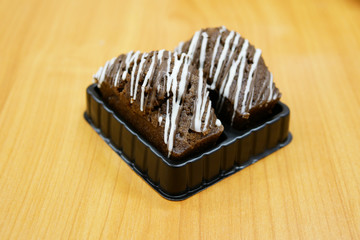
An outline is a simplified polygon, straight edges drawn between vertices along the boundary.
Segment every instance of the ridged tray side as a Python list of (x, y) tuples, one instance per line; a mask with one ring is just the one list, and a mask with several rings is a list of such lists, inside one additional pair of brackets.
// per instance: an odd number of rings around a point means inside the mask
[(182, 200), (200, 191), (222, 179), (238, 171), (268, 155), (291, 142), (292, 137), (289, 131), (289, 125), (290, 113), (288, 107), (280, 102), (275, 108), (276, 114), (260, 125), (251, 129), (244, 131), (239, 131), (235, 130), (229, 126), (225, 126), (225, 130), (218, 144), (211, 149), (199, 155), (185, 160), (181, 162), (176, 162), (164, 156), (126, 123), (103, 102), (95, 84), (87, 87), (87, 107), (84, 117), (95, 130), (128, 165), (157, 191), (164, 197), (171, 200)]

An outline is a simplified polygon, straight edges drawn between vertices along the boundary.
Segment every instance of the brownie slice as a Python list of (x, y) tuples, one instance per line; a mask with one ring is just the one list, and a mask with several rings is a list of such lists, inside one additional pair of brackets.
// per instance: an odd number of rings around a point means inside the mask
[(238, 129), (243, 129), (252, 125), (271, 114), (273, 108), (279, 100), (281, 96), (273, 81), (273, 77), (265, 64), (261, 54), (261, 50), (257, 49), (237, 33), (233, 31), (228, 30), (224, 27), (202, 29), (196, 33), (189, 41), (180, 43), (174, 51), (180, 53), (187, 53), (193, 65), (200, 73), (200, 79), (205, 79), (218, 117), (224, 122), (226, 122)]
[(108, 61), (93, 77), (99, 88), (104, 101), (119, 115), (139, 133), (161, 152), (172, 159), (179, 160), (199, 152), (214, 145), (224, 129), (221, 123), (217, 118), (212, 107), (205, 81), (199, 78), (199, 73), (191, 64), (191, 59), (185, 54), (180, 54), (162, 50), (148, 53), (130, 52)]

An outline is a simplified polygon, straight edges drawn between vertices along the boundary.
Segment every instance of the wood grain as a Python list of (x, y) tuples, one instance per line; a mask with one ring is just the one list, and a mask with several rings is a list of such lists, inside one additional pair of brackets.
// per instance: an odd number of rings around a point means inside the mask
[[(283, 1), (278, 0), (232, 1), (228, 0), (218, 1), (107, 1), (1, 0), (0, 5), (0, 231), (1, 239), (216, 239), (360, 239), (360, 94), (360, 23), (360, 2), (355, 0)], [(155, 192), (122, 161), (84, 121), (82, 114), (85, 109), (85, 89), (91, 82), (92, 75), (107, 59), (131, 50), (173, 49), (179, 41), (189, 39), (195, 31), (203, 27), (224, 25), (242, 34), (263, 51), (264, 59), (274, 75), (274, 79), (283, 94), (282, 100), (291, 108), (291, 128), (294, 138), (290, 145), (259, 162), (184, 201), (172, 202), (164, 199)]]

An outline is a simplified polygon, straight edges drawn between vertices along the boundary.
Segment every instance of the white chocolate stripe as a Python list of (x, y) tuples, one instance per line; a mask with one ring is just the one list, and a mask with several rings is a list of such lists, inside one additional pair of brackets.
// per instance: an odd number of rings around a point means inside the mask
[(236, 61), (233, 61), (233, 65), (232, 65), (228, 74), (228, 81), (227, 79), (223, 95), (221, 96), (228, 98), (229, 98), (230, 88), (235, 78), (235, 76), (239, 63), (240, 65), (240, 59), (241, 61), (240, 54), (238, 58)]
[(278, 93), (276, 92), (275, 92), (272, 100), (274, 100), (278, 97)]
[[(191, 64), (191, 59), (190, 61), (189, 56), (185, 56), (184, 61), (181, 77), (179, 85), (178, 94), (179, 92), (179, 98), (181, 98), (185, 90), (185, 86), (187, 75), (188, 77), (188, 72), (190, 64)], [(181, 100), (179, 99), (178, 99), (179, 101)]]
[(115, 62), (116, 58), (112, 58), (112, 59), (106, 62), (104, 66), (105, 67), (100, 67), (98, 71), (94, 76), (93, 74), (93, 79), (98, 81), (98, 87), (100, 87), (102, 83), (105, 79), (106, 72), (108, 68), (110, 68), (113, 64)]
[(174, 54), (174, 64), (173, 68), (172, 73), (169, 78), (167, 82), (166, 90), (167, 92), (167, 96), (171, 96), (169, 95), (172, 85), (172, 83), (177, 80), (178, 79), (176, 79), (181, 66), (183, 60), (186, 55), (184, 54), (181, 55), (181, 59), (179, 60), (176, 58), (178, 57), (177, 54)]
[(169, 99), (167, 102), (167, 108), (166, 121), (164, 135), (164, 141), (167, 145), (168, 143), (168, 147), (169, 153), (171, 150), (169, 148), (169, 141), (170, 143), (168, 132), (172, 133), (171, 132), (172, 122), (172, 115), (174, 114), (174, 110), (175, 106), (174, 102), (176, 98), (177, 78), (181, 65), (186, 54), (182, 54), (180, 60), (177, 59), (177, 55), (175, 52), (174, 57), (174, 64), (172, 73), (169, 78), (167, 82), (167, 96), (170, 96), (170, 90), (172, 90), (173, 94), (173, 103), (171, 111), (171, 118), (169, 115)]
[[(236, 74), (237, 67), (240, 62), (240, 54), (239, 54), (237, 59), (233, 61), (229, 70), (229, 71), (224, 78), (222, 82), (221, 87), (219, 93), (219, 97), (217, 105), (219, 110), (218, 110), (220, 113), (224, 100), (225, 97), (228, 97), (231, 85), (234, 80), (235, 72)], [(236, 35), (228, 58), (229, 60), (227, 61), (230, 61), (233, 57), (234, 52), (240, 38), (240, 34), (236, 33)], [(226, 64), (230, 64), (229, 62)], [(220, 108), (219, 106), (220, 103)]]
[(200, 30), (196, 32), (193, 37), (189, 47), (187, 55), (190, 57), (190, 60), (194, 59), (193, 58), (194, 52), (195, 54), (196, 47), (200, 37), (201, 30)]
[(155, 62), (156, 54), (155, 51), (151, 61), (151, 64), (146, 75), (142, 85), (141, 88), (141, 97), (140, 106), (140, 110), (143, 111), (144, 97), (145, 88), (146, 88), (148, 81), (149, 80), (154, 68)]
[[(180, 108), (180, 103), (185, 86), (187, 74), (187, 72), (184, 75), (184, 71), (187, 71), (188, 66), (190, 64), (188, 59), (186, 59), (185, 64), (184, 61), (186, 55), (182, 54), (180, 59), (181, 60), (177, 62), (178, 64), (178, 68), (179, 70), (181, 66), (184, 63), (184, 64), (183, 68), (180, 81), (178, 86), (177, 78), (178, 74), (179, 71), (177, 71), (171, 75), (172, 84), (172, 88), (171, 88), (173, 95), (173, 101), (172, 105), (170, 121), (170, 125), (168, 141), (168, 156), (170, 157), (173, 147), (174, 143), (175, 131), (177, 126), (176, 122)], [(177, 90), (178, 89), (179, 94), (177, 97)], [(176, 60), (175, 62), (175, 68), (176, 66)]]
[(227, 37), (225, 41), (224, 47), (220, 56), (216, 70), (215, 75), (213, 79), (213, 81), (211, 85), (211, 89), (214, 90), (220, 73), (220, 71), (222, 67), (223, 61), (224, 61), (229, 48), (230, 42), (234, 35), (234, 31), (231, 31)]
[[(170, 70), (172, 55), (170, 51), (168, 51), (168, 57), (167, 66), (167, 70), (166, 75), (168, 80), (170, 77), (170, 73), (169, 75)], [(165, 82), (167, 81), (164, 81), (164, 88), (166, 87)]]
[(121, 68), (120, 67), (122, 66), (119, 66), (119, 69), (117, 73), (115, 79), (114, 84), (115, 88), (118, 84), (120, 76), (120, 72)]
[(232, 46), (229, 56), (228, 60), (229, 59), (230, 60), (234, 52), (236, 47), (238, 46), (238, 42), (239, 42), (241, 36), (239, 35), (241, 34), (235, 33), (235, 36)]
[(201, 128), (203, 115), (207, 98), (208, 91), (206, 91), (206, 96), (203, 92), (203, 68), (204, 62), (206, 55), (206, 48), (208, 37), (208, 36), (204, 31), (202, 34), (203, 37), (201, 47), (200, 57), (199, 76), (198, 86), (197, 93), (197, 97), (195, 105), (195, 113), (193, 117), (193, 122), (194, 130), (197, 132), (201, 132)]
[(269, 88), (269, 96), (267, 100), (268, 101), (270, 101), (272, 99), (273, 95), (273, 91), (272, 87), (273, 83), (273, 77), (272, 73), (270, 73)]
[(128, 72), (128, 69), (130, 65), (133, 53), (133, 51), (130, 51), (127, 55), (125, 62), (126, 66), (126, 68), (125, 70), (122, 74), (122, 80), (125, 80), (127, 72)]
[(161, 65), (163, 57), (163, 54), (165, 50), (163, 49), (158, 51), (158, 55), (159, 65)]
[[(209, 101), (207, 101), (209, 93), (209, 91), (205, 91), (207, 92), (204, 92), (203, 96), (205, 100), (204, 102), (203, 100), (203, 102), (200, 113), (201, 119), (200, 117), (201, 121), (204, 114), (206, 105), (206, 103)], [(210, 104), (211, 106), (211, 101)]]
[(171, 63), (172, 55), (170, 51), (168, 51), (168, 57), (167, 70), (167, 74), (169, 74), (170, 70)]
[[(258, 53), (258, 55), (257, 56), (254, 56), (254, 62), (256, 61), (256, 65), (254, 69), (254, 71), (252, 75), (252, 78), (254, 78), (256, 74), (256, 71), (258, 63), (259, 60), (261, 55), (261, 51), (260, 49), (256, 49), (255, 55), (257, 51)], [(254, 87), (255, 89), (254, 85), (251, 89), (251, 97), (249, 103), (249, 108), (247, 109), (251, 109), (252, 108), (252, 104), (254, 95)], [(257, 59), (255, 59), (255, 57), (257, 57)], [(255, 84), (254, 82), (253, 84)]]
[(206, 32), (204, 32), (201, 34), (203, 38), (202, 38), (200, 57), (200, 64), (199, 68), (202, 70), (203, 70), (204, 62), (206, 58), (206, 50), (208, 38), (208, 36)]
[(220, 112), (222, 108), (224, 101), (225, 97), (229, 98), (228, 94), (229, 95), (231, 85), (235, 79), (235, 75), (241, 58), (240, 55), (239, 55), (237, 60), (234, 60), (229, 71), (229, 72), (223, 81), (222, 85), (219, 92), (219, 98), (217, 104), (218, 112)]
[(137, 100), (136, 99), (138, 84), (139, 80), (142, 69), (143, 66), (146, 60), (145, 58), (146, 58), (148, 54), (146, 53), (144, 53), (141, 58), (140, 64), (139, 67), (137, 74), (137, 75), (134, 88), (134, 95), (133, 100)]
[[(228, 98), (229, 96), (230, 88), (235, 76), (237, 68), (240, 63), (241, 58), (242, 54), (241, 56), (242, 51), (240, 53), (237, 60), (235, 61), (233, 61), (233, 63), (231, 67), (227, 76), (228, 76), (228, 78), (226, 82), (225, 88), (223, 96)], [(230, 56), (229, 54), (229, 58), (231, 57), (235, 50), (236, 46), (237, 46), (240, 39), (240, 34), (236, 34), (236, 35), (231, 52)]]
[(174, 49), (174, 52), (181, 53), (184, 43), (185, 42), (180, 42), (178, 46)]
[(135, 74), (137, 66), (137, 60), (140, 54), (139, 50), (138, 52), (135, 53), (131, 61), (129, 62), (134, 61), (134, 63), (131, 73), (130, 91), (130, 97), (131, 97), (130, 101), (132, 104), (133, 100), (132, 98), (133, 94), (133, 89)]
[(168, 134), (170, 122), (169, 111), (169, 99), (167, 99), (166, 115), (165, 120), (164, 135), (164, 143), (167, 144), (168, 142)]
[(213, 67), (214, 67), (214, 63), (216, 56), (222, 34), (226, 29), (223, 25), (222, 28), (219, 30), (219, 34), (216, 40), (215, 45), (213, 50), (213, 54), (211, 62), (210, 72), (209, 77), (212, 77)]
[(211, 100), (210, 102), (209, 100), (208, 105), (205, 121), (203, 130), (204, 132), (207, 128), (207, 127), (209, 120), (211, 109)]
[[(258, 61), (261, 55), (261, 51), (260, 49), (256, 49), (253, 59), (253, 63), (251, 66), (250, 72), (249, 73), (248, 78), (245, 89), (244, 94), (244, 98), (242, 104), (241, 113), (245, 113), (246, 109), (246, 102), (250, 89), (250, 88), (253, 78), (254, 73), (257, 67)], [(249, 107), (251, 107), (251, 98), (250, 100)]]
[(240, 53), (239, 56), (241, 58), (241, 62), (236, 86), (236, 90), (234, 100), (234, 106), (232, 118), (231, 122), (231, 126), (233, 124), (233, 120), (235, 116), (236, 110), (238, 106), (239, 99), (239, 95), (241, 90), (243, 77), (245, 68), (246, 60), (246, 56), (247, 50), (249, 45), (248, 40), (245, 39)]

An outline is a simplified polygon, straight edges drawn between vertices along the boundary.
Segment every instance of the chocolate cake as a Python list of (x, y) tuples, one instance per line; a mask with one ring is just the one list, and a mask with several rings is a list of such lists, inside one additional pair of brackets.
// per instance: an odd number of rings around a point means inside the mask
[(192, 65), (198, 69), (200, 82), (205, 79), (207, 83), (207, 88), (211, 91), (210, 95), (215, 107), (217, 116), (224, 122), (226, 122), (238, 129), (243, 129), (252, 125), (271, 114), (271, 110), (279, 100), (281, 96), (273, 81), (273, 77), (265, 64), (261, 54), (261, 50), (257, 49), (237, 33), (233, 31), (228, 30), (224, 27), (217, 28), (208, 28), (197, 31), (189, 41), (180, 43), (174, 52), (185, 53), (189, 56)]
[(162, 50), (148, 53), (132, 52), (121, 55), (108, 61), (93, 77), (98, 86), (103, 99), (117, 114), (132, 126), (136, 131), (142, 135), (162, 153), (172, 159), (182, 159), (214, 145), (221, 134), (224, 128), (216, 116), (211, 103), (205, 80), (200, 76), (198, 71), (191, 63), (191, 58), (185, 54), (180, 54)]

